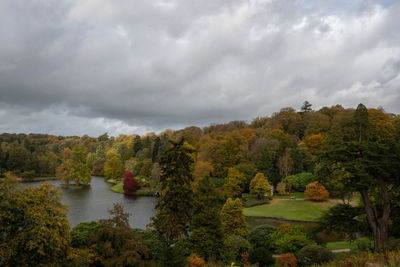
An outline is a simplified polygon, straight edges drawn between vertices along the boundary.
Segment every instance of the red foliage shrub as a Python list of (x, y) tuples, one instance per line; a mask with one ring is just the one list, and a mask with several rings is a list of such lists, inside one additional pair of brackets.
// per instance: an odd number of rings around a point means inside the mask
[(278, 259), (279, 266), (282, 267), (296, 267), (297, 265), (297, 260), (294, 254), (292, 253), (285, 253), (287, 254), (282, 254)]
[(127, 195), (134, 195), (134, 194), (139, 187), (140, 187), (138, 182), (133, 176), (131, 172), (128, 171), (124, 174), (123, 179), (123, 186), (124, 194)]

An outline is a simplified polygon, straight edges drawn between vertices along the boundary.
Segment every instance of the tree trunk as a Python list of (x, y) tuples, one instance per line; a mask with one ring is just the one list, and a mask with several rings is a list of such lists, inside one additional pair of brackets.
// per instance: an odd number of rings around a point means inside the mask
[(367, 216), (368, 222), (371, 228), (374, 238), (374, 250), (378, 250), (381, 248), (383, 248), (388, 239), (388, 224), (390, 212), (390, 203), (389, 194), (385, 183), (381, 189), (381, 192), (384, 204), (383, 207), (382, 215), (380, 218), (376, 206), (373, 206), (371, 203), (366, 190), (364, 189), (360, 191), (364, 204)]

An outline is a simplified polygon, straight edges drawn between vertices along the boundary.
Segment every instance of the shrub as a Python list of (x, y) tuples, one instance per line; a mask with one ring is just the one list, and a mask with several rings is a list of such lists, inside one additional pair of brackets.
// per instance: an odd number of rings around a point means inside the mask
[(271, 240), (270, 235), (277, 230), (273, 227), (268, 225), (261, 225), (251, 230), (248, 236), (248, 240), (252, 246), (254, 248), (258, 248), (260, 247), (269, 249), (270, 248)]
[(271, 239), (271, 247), (278, 253), (296, 252), (304, 246), (314, 244), (314, 241), (310, 240), (307, 236), (306, 230), (303, 226), (297, 225), (283, 224), (278, 227), (276, 231), (270, 235)]
[(123, 186), (124, 194), (127, 195), (134, 195), (137, 189), (140, 187), (138, 182), (133, 176), (131, 172), (128, 171), (124, 174), (123, 179)]
[(355, 245), (357, 249), (357, 250), (362, 251), (372, 251), (374, 246), (373, 241), (368, 238), (364, 237), (365, 238), (361, 238), (354, 241)]
[(297, 190), (299, 191), (303, 191), (305, 190), (307, 185), (312, 182), (315, 181), (315, 177), (312, 173), (308, 172), (303, 172), (296, 174), (298, 181), (299, 186)]
[(279, 182), (276, 188), (277, 192), (278, 190), (279, 195), (286, 195), (286, 184), (282, 182), (280, 184)]
[(272, 254), (268, 249), (260, 247), (258, 248), (252, 249), (250, 253), (249, 260), (251, 264), (255, 264), (258, 263), (258, 266), (261, 267), (269, 266), (274, 264), (275, 262), (274, 257), (273, 259)]
[(90, 237), (91, 235), (95, 235), (101, 224), (99, 222), (93, 221), (91, 222), (84, 222), (80, 223), (73, 228), (72, 227), (71, 234), (71, 245), (76, 248), (85, 248), (89, 246)]
[(296, 267), (297, 265), (297, 260), (294, 254), (292, 253), (288, 253), (284, 254), (281, 254), (279, 258), (278, 259), (279, 267)]
[(309, 266), (315, 264), (320, 264), (331, 261), (335, 259), (334, 255), (329, 249), (316, 245), (309, 245), (304, 247), (297, 253), (297, 257), (299, 266)]
[(329, 197), (329, 193), (324, 186), (317, 181), (316, 181), (307, 185), (305, 192), (306, 197), (312, 200), (318, 201), (322, 201), (328, 199)]
[(206, 267), (206, 263), (205, 263), (204, 259), (203, 259), (197, 255), (196, 254), (192, 254), (188, 259), (188, 266), (191, 267)]
[(260, 201), (247, 201), (245, 205), (246, 208), (251, 207), (263, 205), (268, 204), (271, 202), (268, 200), (262, 200)]
[(224, 245), (222, 255), (223, 262), (226, 264), (230, 264), (233, 262), (237, 262), (241, 259), (240, 258), (243, 253), (249, 252), (249, 251), (251, 247), (250, 243), (245, 239), (242, 237), (234, 235), (230, 235), (225, 241), (224, 239)]

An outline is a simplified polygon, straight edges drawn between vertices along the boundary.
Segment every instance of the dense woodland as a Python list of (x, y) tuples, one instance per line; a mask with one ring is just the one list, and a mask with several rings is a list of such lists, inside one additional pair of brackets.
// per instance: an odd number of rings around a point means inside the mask
[[(206, 262), (219, 266), (233, 262), (244, 265), (250, 262), (264, 267), (274, 263), (272, 253), (284, 253), (289, 267), (296, 252), (299, 266), (308, 266), (303, 260), (319, 251), (332, 261), (331, 255), (318, 246), (321, 242), (316, 235), (296, 226), (284, 225), (275, 229), (260, 226), (249, 231), (242, 211), (244, 194), (251, 193), (259, 199), (267, 199), (271, 197), (270, 184), (278, 194), (305, 190), (317, 200), (322, 200), (330, 196), (342, 199), (343, 203), (332, 208), (320, 221), (321, 230), (340, 232), (350, 238), (355, 238), (355, 233), (373, 237), (375, 252), (386, 247), (390, 238), (400, 238), (400, 204), (397, 199), (400, 194), (400, 115), (386, 113), (382, 108), (368, 109), (361, 104), (355, 108), (346, 109), (339, 105), (313, 110), (311, 104), (306, 101), (299, 111), (286, 107), (270, 116), (255, 118), (251, 123), (237, 121), (200, 128), (192, 126), (178, 131), (167, 130), (159, 134), (109, 136), (105, 134), (98, 137), (78, 136), (67, 137), (36, 134), (0, 134), (0, 167), (2, 176), (16, 176), (27, 180), (39, 177), (57, 177), (68, 183), (88, 185), (92, 175), (103, 176), (110, 181), (119, 182), (132, 174), (140, 183), (160, 192), (156, 215), (149, 230), (131, 232), (123, 209), (116, 204), (109, 220), (82, 224), (72, 231), (72, 249), (66, 257), (77, 266), (152, 266), (201, 266)], [(2, 204), (13, 199), (12, 194), (21, 198), (12, 186), (4, 182)], [(361, 205), (355, 208), (349, 204), (355, 193), (361, 197)], [(1, 237), (5, 240), (16, 230), (6, 232), (3, 225)], [(2, 225), (18, 219), (16, 215)], [(110, 241), (117, 237), (124, 242)], [(65, 240), (70, 240), (69, 234), (65, 234)], [(3, 263), (8, 261), (4, 253), (3, 258)], [(38, 192), (30, 192), (36, 197)]]

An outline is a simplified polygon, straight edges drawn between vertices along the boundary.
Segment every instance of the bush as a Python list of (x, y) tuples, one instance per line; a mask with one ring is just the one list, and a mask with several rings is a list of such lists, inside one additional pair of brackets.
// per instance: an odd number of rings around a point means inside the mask
[(306, 197), (312, 200), (318, 201), (322, 201), (328, 199), (329, 197), (329, 193), (324, 186), (317, 181), (316, 181), (307, 185), (305, 192)]
[(308, 172), (302, 172), (297, 174), (296, 175), (298, 179), (298, 185), (299, 183), (298, 191), (302, 192), (305, 190), (307, 185), (316, 180), (315, 176), (312, 173)]
[(374, 246), (373, 241), (368, 238), (364, 237), (356, 240), (354, 242), (355, 245), (357, 250), (362, 251), (372, 251)]
[(205, 267), (207, 266), (204, 260), (205, 259), (203, 259), (197, 255), (196, 254), (192, 254), (188, 259), (188, 266), (191, 267)]
[(265, 200), (259, 201), (253, 200), (255, 201), (247, 201), (245, 205), (246, 208), (251, 207), (258, 206), (268, 204), (271, 202), (269, 200)]
[(279, 195), (286, 195), (287, 191), (286, 193), (286, 184), (281, 182), (277, 184), (276, 190), (278, 191)]
[(222, 255), (222, 259), (225, 264), (230, 264), (233, 262), (237, 262), (241, 259), (240, 258), (243, 253), (249, 252), (249, 251), (251, 247), (250, 243), (245, 239), (239, 236), (234, 235), (230, 235), (225, 241), (224, 239), (224, 245)]
[(248, 236), (248, 240), (253, 248), (258, 248), (260, 247), (269, 249), (270, 248), (271, 240), (270, 235), (277, 229), (273, 227), (268, 225), (261, 225), (251, 230)]
[(269, 266), (274, 264), (275, 262), (274, 257), (273, 259), (272, 254), (268, 249), (260, 247), (258, 248), (252, 249), (250, 253), (249, 260), (251, 264), (255, 264), (258, 263), (258, 266), (261, 267)]
[(331, 261), (335, 259), (334, 255), (329, 249), (316, 245), (310, 245), (303, 247), (297, 254), (298, 263), (300, 267), (303, 266), (309, 266), (315, 264), (320, 264)]
[(153, 230), (152, 230), (133, 229), (133, 231), (136, 235), (141, 236), (144, 244), (150, 249), (149, 255), (155, 262), (157, 267), (158, 266), (163, 266), (163, 263), (165, 259), (164, 257), (167, 246), (165, 241), (163, 237), (157, 231)]
[(292, 253), (288, 253), (284, 254), (281, 254), (279, 258), (278, 259), (279, 267), (296, 267), (297, 265), (297, 260), (294, 254)]
[(298, 225), (283, 224), (278, 227), (276, 231), (270, 235), (271, 239), (271, 247), (278, 253), (296, 252), (304, 246), (314, 244), (314, 241), (310, 240), (307, 235), (306, 229), (302, 226)]
[(225, 182), (224, 178), (213, 178), (211, 179), (215, 186), (218, 187), (222, 187), (224, 184), (224, 180)]
[(91, 222), (84, 222), (80, 223), (73, 228), (72, 227), (71, 234), (71, 245), (76, 248), (86, 248), (89, 246), (90, 236), (94, 235), (98, 232), (97, 231), (101, 225), (99, 222), (93, 221)]

